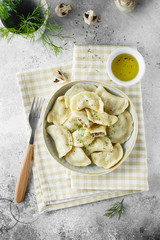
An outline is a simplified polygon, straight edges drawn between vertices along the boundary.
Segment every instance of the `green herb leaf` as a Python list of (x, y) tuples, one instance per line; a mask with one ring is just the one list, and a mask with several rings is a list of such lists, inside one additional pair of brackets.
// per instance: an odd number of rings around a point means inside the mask
[(118, 213), (119, 217), (118, 215), (118, 221), (123, 213), (124, 213), (125, 209), (125, 208), (123, 204), (124, 199), (123, 198), (121, 202), (114, 203), (111, 208), (107, 209), (105, 214), (103, 215), (108, 217), (110, 218), (114, 216)]
[[(30, 38), (33, 42), (35, 39), (35, 37), (33, 33), (39, 30), (42, 42), (45, 47), (49, 47), (50, 50), (54, 50), (56, 56), (60, 51), (61, 53), (63, 48), (60, 46), (56, 46), (52, 41), (51, 37), (57, 37), (62, 40), (63, 39), (67, 37), (62, 35), (62, 30), (58, 25), (49, 23), (49, 18), (46, 22), (45, 16), (49, 16), (49, 10), (44, 8), (40, 0), (36, 8), (31, 12), (29, 12), (27, 16), (22, 15), (18, 15), (18, 13), (16, 12), (16, 8), (17, 4), (21, 3), (22, 0), (5, 0), (0, 1), (0, 14), (1, 18), (5, 20), (10, 17), (10, 12), (14, 12), (13, 11), (17, 13), (17, 17), (18, 17), (20, 22), (18, 26), (15, 26), (15, 28), (0, 28), (0, 38), (5, 38), (9, 41), (14, 37), (14, 33), (22, 36), (25, 38)], [(43, 25), (45, 29), (45, 34), (41, 28), (42, 24)]]
[(5, 0), (0, 1), (0, 15), (3, 20), (5, 20), (9, 18), (11, 14), (11, 12), (16, 12), (16, 8), (17, 6), (22, 0)]

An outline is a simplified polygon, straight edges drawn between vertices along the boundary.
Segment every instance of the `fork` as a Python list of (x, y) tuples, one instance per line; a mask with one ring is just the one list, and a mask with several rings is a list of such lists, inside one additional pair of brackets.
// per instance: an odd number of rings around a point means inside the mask
[(19, 203), (22, 201), (23, 201), (26, 191), (29, 175), (30, 170), (30, 166), (33, 155), (34, 145), (33, 147), (35, 133), (36, 129), (40, 127), (42, 121), (42, 117), (44, 108), (44, 105), (45, 99), (37, 97), (38, 98), (34, 97), (29, 115), (29, 123), (32, 130), (31, 135), (24, 159), (23, 160), (20, 171), (17, 181), (15, 191), (15, 200), (18, 204)]

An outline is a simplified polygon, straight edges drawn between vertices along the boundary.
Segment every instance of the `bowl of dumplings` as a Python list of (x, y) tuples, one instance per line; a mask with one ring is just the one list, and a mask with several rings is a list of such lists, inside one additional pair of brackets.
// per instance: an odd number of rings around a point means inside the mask
[(138, 124), (137, 115), (133, 104), (127, 95), (118, 89), (110, 85), (93, 82), (82, 81), (80, 82), (71, 82), (63, 86), (53, 94), (47, 105), (44, 116), (43, 125), (43, 135), (46, 146), (54, 161), (56, 161), (69, 170), (83, 174), (90, 175), (100, 175), (108, 173), (114, 170), (124, 162), (133, 149), (136, 140), (138, 129)]

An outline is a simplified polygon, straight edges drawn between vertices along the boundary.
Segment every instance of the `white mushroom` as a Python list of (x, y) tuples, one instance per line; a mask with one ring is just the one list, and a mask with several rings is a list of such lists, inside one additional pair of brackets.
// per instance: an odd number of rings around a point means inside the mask
[(94, 11), (95, 10), (90, 10), (88, 11), (83, 14), (84, 20), (88, 25), (90, 25), (94, 24), (97, 20), (98, 18)]
[(121, 12), (126, 13), (131, 12), (135, 7), (135, 0), (115, 0), (115, 3), (117, 7)]
[(57, 70), (58, 71), (53, 72), (53, 83), (60, 84), (67, 82), (68, 80), (61, 71)]
[(55, 14), (56, 12), (57, 16), (62, 17), (64, 17), (68, 15), (68, 11), (71, 10), (72, 10), (72, 6), (71, 5), (67, 5), (63, 3), (60, 4), (59, 3), (55, 9)]

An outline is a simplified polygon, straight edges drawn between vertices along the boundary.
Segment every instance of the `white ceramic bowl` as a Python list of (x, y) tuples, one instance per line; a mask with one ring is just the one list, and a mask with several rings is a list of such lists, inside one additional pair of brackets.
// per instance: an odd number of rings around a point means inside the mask
[[(120, 47), (122, 48), (118, 48), (111, 53), (107, 61), (107, 70), (108, 74), (111, 79), (112, 80), (119, 85), (126, 86), (130, 86), (137, 83), (138, 82), (143, 78), (145, 71), (145, 63), (144, 59), (140, 53), (136, 50), (132, 48), (126, 47)], [(113, 60), (120, 54), (129, 54), (133, 56), (137, 61), (139, 68), (139, 70), (136, 76), (136, 77), (129, 81), (122, 81), (116, 77), (115, 76), (113, 73), (111, 68)]]
[[(106, 84), (101, 84), (97, 82), (93, 81), (95, 82), (79, 81), (81, 82), (71, 82), (65, 85), (55, 92), (49, 101), (45, 111), (43, 122), (43, 137), (47, 148), (49, 152), (53, 158), (53, 162), (55, 160), (63, 166), (68, 169), (82, 174), (91, 175), (100, 175), (108, 173), (114, 170), (121, 164), (122, 164), (131, 152), (134, 146), (136, 140), (138, 129), (138, 124), (137, 115), (133, 104), (126, 94), (123, 93), (123, 92), (116, 88)], [(54, 142), (50, 135), (47, 133), (46, 128), (48, 124), (46, 120), (48, 114), (57, 98), (64, 95), (66, 91), (70, 89), (73, 85), (77, 84), (78, 83), (82, 83), (93, 84), (97, 86), (102, 86), (108, 91), (113, 94), (118, 96), (127, 98), (128, 99), (130, 104), (128, 108), (128, 110), (131, 114), (133, 119), (134, 124), (134, 128), (130, 138), (128, 141), (123, 144), (122, 144), (124, 152), (123, 158), (121, 159), (119, 163), (110, 169), (105, 169), (101, 167), (99, 167), (93, 164), (90, 165), (85, 167), (79, 167), (73, 166), (67, 162), (66, 162), (64, 158), (60, 159), (57, 152)]]

